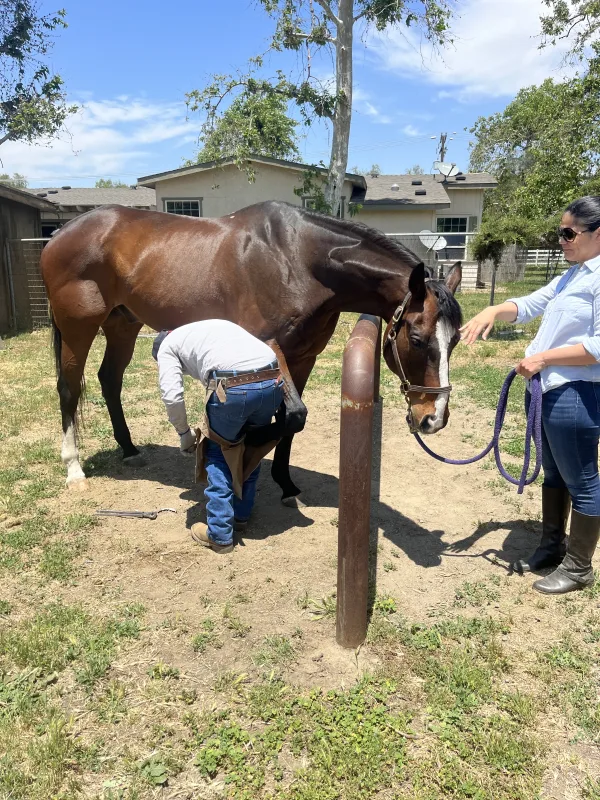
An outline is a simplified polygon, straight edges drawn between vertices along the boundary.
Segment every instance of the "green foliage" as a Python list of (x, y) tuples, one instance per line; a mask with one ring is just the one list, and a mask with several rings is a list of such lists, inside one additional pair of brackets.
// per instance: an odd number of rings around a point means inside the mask
[(19, 173), (13, 173), (12, 177), (6, 173), (2, 173), (0, 176), (0, 184), (8, 186), (12, 188), (19, 189), (24, 189), (28, 187), (28, 182), (25, 176)]
[(410, 167), (406, 170), (406, 174), (411, 175), (425, 175), (425, 170), (418, 164), (416, 164), (411, 167)]
[(64, 10), (40, 16), (37, 0), (0, 0), (0, 144), (7, 140), (31, 142), (41, 139), (53, 137), (62, 126), (65, 119), (77, 110), (77, 106), (67, 104), (61, 76), (51, 73), (50, 67), (45, 62), (54, 44), (54, 32), (66, 26)]
[[(202, 126), (199, 140), (202, 146), (191, 163), (199, 163), (233, 157), (237, 162), (242, 162), (254, 155), (265, 156), (283, 159), (294, 159), (300, 156), (297, 144), (297, 130), (298, 122), (287, 114), (288, 101), (284, 95), (280, 95), (247, 90), (235, 98), (231, 104), (221, 116), (210, 115)], [(194, 111), (199, 95), (189, 106)], [(187, 97), (190, 101), (198, 93), (192, 93)]]
[(571, 44), (570, 55), (577, 59), (583, 59), (586, 54), (586, 48), (590, 45), (595, 46), (600, 29), (600, 0), (573, 0), (569, 3), (564, 0), (544, 0), (545, 5), (549, 8), (550, 13), (541, 17), (541, 27), (543, 40), (542, 47), (555, 44), (561, 39), (569, 39)]
[(111, 179), (99, 178), (95, 184), (95, 188), (129, 188), (129, 184), (119, 181), (114, 181)]
[(599, 193), (600, 181), (595, 177), (600, 163), (600, 130), (597, 123), (600, 112), (600, 59), (593, 58), (584, 73), (562, 81), (546, 80), (540, 85), (522, 89), (504, 111), (477, 120), (471, 131), (477, 137), (471, 151), (471, 169), (489, 171), (497, 177), (500, 186), (486, 198), (485, 224), (494, 240), (532, 242), (554, 230), (564, 208), (574, 199), (583, 195)]

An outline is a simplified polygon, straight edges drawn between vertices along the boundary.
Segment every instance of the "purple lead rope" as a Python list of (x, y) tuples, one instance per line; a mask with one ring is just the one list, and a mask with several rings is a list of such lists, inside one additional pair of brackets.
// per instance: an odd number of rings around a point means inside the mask
[[(506, 378), (501, 390), (496, 413), (493, 438), (481, 453), (468, 459), (451, 459), (443, 457), (433, 452), (423, 441), (417, 432), (413, 434), (423, 450), (437, 460), (450, 465), (465, 465), (474, 463), (485, 457), (493, 447), (496, 464), (501, 475), (509, 482), (518, 486), (518, 494), (522, 494), (524, 487), (533, 483), (538, 476), (541, 468), (542, 444), (541, 430), (542, 418), (542, 394), (541, 383), (539, 374), (532, 375), (530, 386), (531, 400), (527, 417), (524, 462), (519, 481), (512, 477), (505, 469), (501, 459), (499, 444), (499, 440), (505, 417), (509, 390), (517, 372), (513, 369)], [(535, 469), (531, 477), (527, 478), (531, 457), (531, 443), (533, 439), (536, 451)]]

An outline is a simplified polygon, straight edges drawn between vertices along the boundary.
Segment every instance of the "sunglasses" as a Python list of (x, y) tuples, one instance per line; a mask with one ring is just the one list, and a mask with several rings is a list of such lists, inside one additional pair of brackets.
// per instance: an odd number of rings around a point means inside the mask
[(559, 227), (557, 230), (558, 238), (566, 241), (567, 242), (571, 242), (575, 241), (576, 237), (581, 234), (587, 232), (591, 232), (595, 229), (589, 228), (583, 231), (576, 231), (569, 227)]

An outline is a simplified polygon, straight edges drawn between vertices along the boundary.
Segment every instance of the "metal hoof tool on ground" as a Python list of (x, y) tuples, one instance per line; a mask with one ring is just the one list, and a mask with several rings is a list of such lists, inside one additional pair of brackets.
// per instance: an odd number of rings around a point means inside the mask
[(125, 517), (149, 519), (153, 520), (157, 518), (158, 514), (164, 512), (168, 512), (177, 513), (175, 508), (163, 508), (152, 511), (124, 511), (104, 509), (100, 509), (95, 512), (98, 515), (104, 516)]

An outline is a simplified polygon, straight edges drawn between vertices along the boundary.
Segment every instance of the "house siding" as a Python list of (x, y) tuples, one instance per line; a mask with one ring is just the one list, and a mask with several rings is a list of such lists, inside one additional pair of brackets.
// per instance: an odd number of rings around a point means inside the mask
[[(229, 214), (253, 204), (271, 200), (285, 201), (298, 206), (302, 205), (302, 199), (294, 193), (294, 188), (300, 186), (302, 178), (300, 171), (263, 164), (255, 164), (255, 183), (249, 183), (246, 174), (233, 165), (166, 179), (156, 182), (156, 206), (158, 211), (164, 211), (164, 199), (193, 199), (202, 198), (202, 217), (217, 217)], [(348, 202), (352, 192), (352, 185), (346, 181), (343, 194)]]

